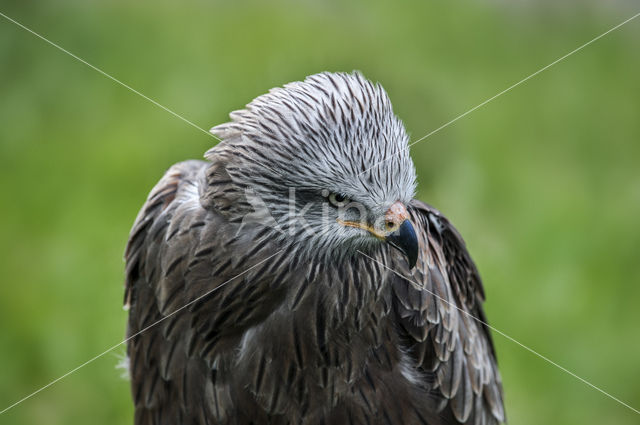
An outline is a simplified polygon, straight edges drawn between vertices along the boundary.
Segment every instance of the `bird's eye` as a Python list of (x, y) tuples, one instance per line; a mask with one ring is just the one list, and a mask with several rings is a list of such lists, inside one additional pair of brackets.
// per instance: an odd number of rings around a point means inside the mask
[(330, 203), (336, 207), (340, 207), (344, 206), (350, 202), (350, 199), (343, 195), (344, 194), (335, 193), (331, 193), (328, 198)]

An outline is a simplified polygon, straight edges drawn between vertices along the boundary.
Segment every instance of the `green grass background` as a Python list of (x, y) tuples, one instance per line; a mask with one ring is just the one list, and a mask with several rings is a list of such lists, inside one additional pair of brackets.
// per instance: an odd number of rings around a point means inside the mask
[[(492, 325), (636, 407), (640, 408), (640, 19), (636, 20), (411, 148), (419, 175), (419, 196), (448, 214), (465, 237), (484, 278), (488, 300), (485, 307)], [(639, 11), (635, 2), (469, 1), (329, 2), (81, 1), (2, 1), (0, 10), (207, 130), (268, 89), (322, 70), (361, 70), (368, 78), (382, 82), (415, 140)], [(122, 308), (123, 250), (132, 221), (151, 187), (172, 163), (200, 156), (215, 140), (0, 17), (0, 410), (123, 339), (126, 315)], [(639, 424), (638, 415), (501, 336), (495, 334), (510, 424)], [(133, 422), (128, 384), (114, 368), (123, 349), (115, 350), (0, 416), (0, 424), (127, 424)]]

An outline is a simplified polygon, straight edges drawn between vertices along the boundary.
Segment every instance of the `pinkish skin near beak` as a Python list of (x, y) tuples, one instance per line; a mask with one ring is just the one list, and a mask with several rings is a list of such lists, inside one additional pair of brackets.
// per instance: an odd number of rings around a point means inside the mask
[(387, 228), (387, 230), (391, 232), (399, 228), (402, 223), (409, 218), (408, 212), (404, 204), (397, 200), (395, 203), (391, 205), (385, 215), (385, 225)]
[(391, 245), (405, 254), (410, 270), (414, 267), (417, 260), (419, 248), (418, 240), (413, 226), (409, 218), (409, 214), (405, 205), (398, 201), (391, 205), (385, 216), (385, 226), (388, 233), (385, 239)]
[(409, 218), (409, 214), (405, 205), (398, 201), (391, 205), (385, 215), (384, 230), (377, 229), (367, 224), (356, 222), (338, 220), (338, 222), (346, 226), (361, 228), (368, 231), (377, 238), (385, 241), (395, 248), (405, 254), (410, 270), (414, 267), (417, 260), (419, 248), (418, 239), (412, 224)]

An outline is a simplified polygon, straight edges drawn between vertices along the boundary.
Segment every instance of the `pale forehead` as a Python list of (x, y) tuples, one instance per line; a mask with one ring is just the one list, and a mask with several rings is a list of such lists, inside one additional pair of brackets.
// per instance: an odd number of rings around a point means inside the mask
[(404, 196), (413, 191), (414, 170), (406, 148), (408, 139), (402, 123), (394, 114), (388, 96), (382, 87), (367, 80), (359, 74), (336, 74), (324, 73), (308, 77), (304, 82), (296, 82), (285, 85), (255, 99), (245, 109), (231, 114), (232, 122), (213, 128), (214, 134), (227, 138), (232, 132), (241, 133), (244, 139), (255, 145), (253, 154), (259, 156), (261, 152), (265, 156), (257, 160), (285, 170), (302, 184), (336, 184), (347, 189), (365, 191), (378, 198)]
[(258, 97), (248, 105), (246, 110), (232, 115), (232, 119), (244, 122), (250, 136), (284, 150), (289, 147), (294, 149), (317, 148), (324, 150), (323, 155), (337, 154), (359, 155), (362, 161), (371, 160), (378, 160), (380, 156), (398, 151), (398, 146), (406, 142), (406, 135), (399, 119), (394, 115), (389, 98), (381, 86), (375, 85), (358, 74), (334, 74), (324, 73), (308, 77), (304, 82), (296, 82), (288, 84), (281, 88), (272, 89), (268, 94)]

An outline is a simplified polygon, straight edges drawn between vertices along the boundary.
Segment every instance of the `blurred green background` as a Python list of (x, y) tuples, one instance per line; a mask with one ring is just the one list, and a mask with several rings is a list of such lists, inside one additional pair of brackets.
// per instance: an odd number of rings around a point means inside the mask
[[(639, 409), (640, 405), (640, 47), (639, 18), (415, 146), (411, 151), (419, 172), (419, 197), (443, 210), (463, 233), (484, 277), (488, 298), (486, 309), (492, 325)], [(358, 70), (383, 84), (415, 140), (639, 11), (635, 2), (470, 1), (438, 2), (296, 2), (114, 1), (4, 1), (1, 11), (206, 129), (227, 119), (227, 114), (270, 88), (324, 70)], [(123, 339), (126, 315), (122, 309), (123, 251), (132, 221), (150, 189), (172, 163), (201, 156), (215, 140), (0, 17), (0, 238), (0, 410)], [(499, 335), (495, 335), (510, 424), (636, 424), (640, 416)], [(0, 416), (0, 424), (132, 424), (132, 412), (128, 384), (116, 367), (122, 346)]]

